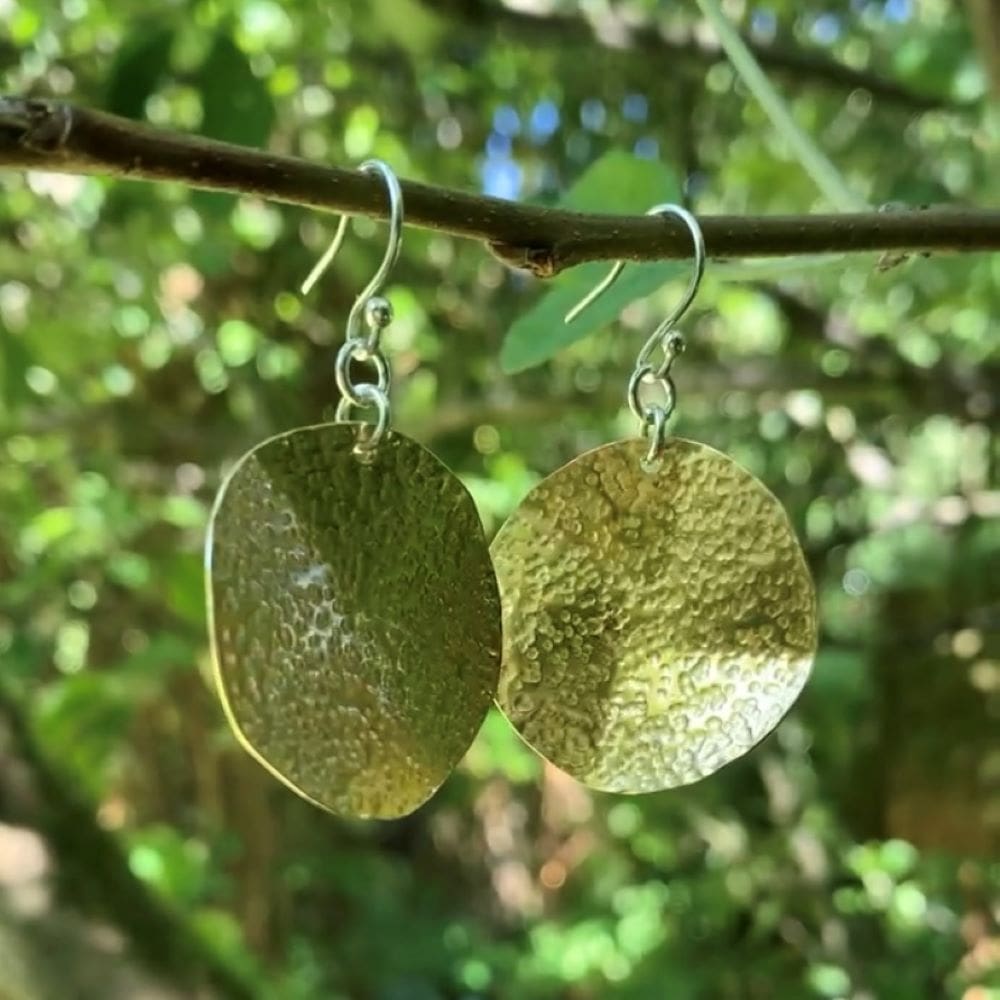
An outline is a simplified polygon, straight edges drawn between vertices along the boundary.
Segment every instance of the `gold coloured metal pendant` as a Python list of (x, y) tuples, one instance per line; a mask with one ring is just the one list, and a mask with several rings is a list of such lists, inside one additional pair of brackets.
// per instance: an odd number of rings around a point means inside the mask
[(359, 457), (356, 450), (361, 424), (337, 423), (302, 428), (270, 438), (243, 456), (224, 484), (213, 509), (206, 550), (210, 631), (217, 686), (229, 721), (243, 746), (276, 777), (313, 803), (343, 816), (393, 818), (412, 812), (435, 792), (470, 746), (494, 697), (500, 661), (500, 610), (497, 585), (483, 531), (473, 501), (459, 480), (427, 450), (399, 433), (387, 432), (375, 449)]
[(643, 793), (683, 785), (707, 776), (750, 749), (774, 728), (803, 688), (816, 652), (817, 634), (814, 587), (800, 547), (783, 508), (763, 484), (722, 453), (693, 441), (672, 438), (663, 443), (655, 471), (640, 468), (647, 446), (642, 440), (621, 441), (588, 452), (552, 474), (532, 491), (498, 533), (491, 548), (503, 606), (504, 646), (498, 702), (525, 740), (548, 760), (589, 786), (610, 792)]

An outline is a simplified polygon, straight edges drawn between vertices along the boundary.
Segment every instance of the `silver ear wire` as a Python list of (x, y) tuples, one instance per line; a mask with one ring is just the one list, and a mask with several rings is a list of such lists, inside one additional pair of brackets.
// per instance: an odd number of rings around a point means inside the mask
[(303, 295), (308, 294), (322, 275), (332, 262), (338, 252), (343, 241), (350, 218), (347, 214), (341, 216), (334, 238), (328, 248), (323, 255), (316, 263), (309, 274), (300, 286), (300, 290)]
[[(706, 253), (703, 233), (695, 216), (683, 207), (672, 203), (655, 205), (646, 214), (675, 215), (684, 222), (692, 235), (694, 254), (694, 265), (687, 289), (679, 302), (648, 338), (638, 353), (634, 369), (628, 384), (627, 399), (630, 408), (642, 424), (643, 433), (649, 437), (650, 443), (644, 465), (653, 465), (665, 439), (665, 423), (675, 408), (677, 395), (670, 373), (671, 366), (684, 347), (683, 338), (673, 330), (695, 299), (704, 273)], [(605, 277), (565, 315), (564, 322), (569, 323), (604, 293), (618, 278), (624, 269), (626, 261), (617, 261)], [(639, 398), (640, 385), (658, 385), (663, 395), (663, 404), (645, 404)], [(651, 359), (658, 347), (664, 353), (659, 363), (653, 364)]]
[[(665, 336), (683, 316), (695, 298), (704, 273), (706, 254), (704, 238), (701, 228), (695, 216), (682, 206), (670, 202), (653, 206), (646, 215), (673, 215), (684, 221), (692, 236), (694, 252), (694, 267), (688, 286), (683, 297), (671, 313), (658, 326), (650, 336), (639, 355), (638, 364), (647, 363), (654, 349), (664, 341)], [(606, 291), (618, 278), (624, 269), (626, 261), (617, 261), (603, 280), (571, 309), (565, 314), (564, 323), (570, 323)]]
[[(403, 197), (399, 181), (390, 167), (381, 160), (374, 159), (363, 162), (359, 169), (365, 172), (380, 174), (385, 183), (389, 201), (389, 234), (386, 250), (378, 270), (355, 300), (348, 316), (345, 341), (337, 356), (335, 370), (337, 384), (342, 396), (336, 417), (338, 421), (346, 420), (351, 406), (359, 407), (376, 406), (378, 415), (374, 430), (358, 447), (360, 451), (371, 451), (388, 429), (390, 413), (388, 394), (390, 381), (390, 371), (379, 345), (381, 332), (392, 320), (391, 304), (379, 294), (399, 256), (402, 239), (403, 213)], [(341, 247), (350, 216), (343, 215), (339, 222), (333, 241), (302, 284), (301, 292), (307, 294), (332, 262)], [(349, 369), (352, 361), (373, 364), (377, 378), (377, 383), (353, 383)], [(358, 329), (362, 319), (369, 330), (367, 335), (360, 334)]]
[[(378, 270), (358, 299), (366, 300), (379, 292), (398, 258), (401, 246), (403, 218), (403, 198), (401, 188), (395, 174), (384, 161), (372, 159), (363, 162), (359, 167), (361, 171), (380, 174), (384, 180), (389, 198), (389, 221), (390, 229), (386, 252)], [(301, 294), (308, 294), (336, 256), (342, 243), (350, 216), (342, 215), (333, 241), (301, 285)]]

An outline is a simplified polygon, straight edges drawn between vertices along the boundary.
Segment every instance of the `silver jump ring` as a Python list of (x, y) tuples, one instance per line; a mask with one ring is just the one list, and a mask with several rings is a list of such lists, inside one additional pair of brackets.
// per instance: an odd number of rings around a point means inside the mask
[(648, 409), (648, 419), (644, 422), (643, 435), (648, 439), (649, 443), (647, 450), (642, 462), (643, 468), (647, 471), (652, 471), (655, 467), (666, 440), (666, 423), (668, 415), (662, 407), (655, 406)]
[[(676, 406), (676, 388), (669, 374), (657, 377), (651, 364), (646, 364), (634, 370), (629, 380), (627, 392), (627, 400), (630, 410), (637, 419), (641, 421), (644, 427), (648, 426), (654, 411), (660, 411), (665, 421), (672, 414)], [(643, 403), (639, 396), (640, 385), (657, 385), (664, 393), (664, 402), (660, 405), (648, 405)]]
[(388, 396), (374, 384), (362, 383), (354, 387), (359, 402), (355, 402), (345, 394), (338, 403), (335, 413), (335, 420), (339, 423), (350, 422), (350, 412), (352, 405), (361, 408), (373, 405), (377, 408), (376, 422), (363, 425), (372, 429), (361, 434), (355, 449), (360, 453), (373, 450), (379, 443), (388, 429), (390, 416), (390, 406)]
[(380, 393), (387, 394), (390, 383), (390, 374), (387, 362), (381, 354), (373, 352), (360, 340), (346, 340), (338, 352), (335, 364), (335, 377), (338, 388), (343, 397), (356, 407), (366, 406), (366, 402), (361, 396), (359, 390), (364, 386), (372, 383), (353, 383), (350, 376), (350, 362), (355, 361), (373, 365), (378, 379), (376, 386)]

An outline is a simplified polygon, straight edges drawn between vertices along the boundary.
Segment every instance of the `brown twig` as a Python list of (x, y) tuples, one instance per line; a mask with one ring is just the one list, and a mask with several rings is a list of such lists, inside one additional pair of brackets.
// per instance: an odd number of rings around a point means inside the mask
[[(182, 182), (194, 187), (259, 197), (311, 208), (385, 217), (388, 206), (379, 180), (355, 170), (328, 166), (153, 127), (60, 102), (0, 97), (0, 167), (112, 176), (145, 180)], [(407, 181), (403, 185), (407, 223), (484, 242), (505, 263), (547, 277), (589, 260), (650, 260), (689, 257), (691, 240), (683, 223), (668, 217), (624, 216), (580, 213), (528, 205)], [(709, 255), (717, 259), (876, 251), (980, 251), (1000, 249), (1000, 210), (931, 208), (915, 210), (793, 216), (700, 216)]]

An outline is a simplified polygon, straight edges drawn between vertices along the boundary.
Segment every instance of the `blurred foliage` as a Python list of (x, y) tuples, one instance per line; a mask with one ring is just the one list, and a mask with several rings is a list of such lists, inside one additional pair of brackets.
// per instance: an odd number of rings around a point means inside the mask
[[(224, 468), (265, 435), (318, 420), (336, 401), (332, 361), (349, 305), (382, 254), (382, 227), (358, 218), (335, 268), (307, 301), (294, 292), (332, 232), (333, 219), (252, 199), (82, 177), (2, 173), (0, 191), (0, 995), (17, 997), (138, 996), (144, 975), (183, 995), (322, 998), (934, 998), (986, 999), (1000, 995), (1000, 517), (1000, 256), (937, 256), (880, 268), (874, 256), (713, 269), (685, 326), (690, 347), (676, 369), (681, 408), (675, 430), (731, 453), (777, 492), (803, 538), (821, 597), (822, 651), (806, 694), (776, 733), (744, 759), (690, 789), (635, 799), (590, 794), (535, 759), (500, 718), (491, 715), (459, 771), (418, 815), (393, 824), (342, 823), (295, 799), (235, 747), (207, 682), (200, 552), (208, 509)], [(706, 36), (694, 2), (398, 0), (312, 4), (258, 0), (0, 0), (0, 91), (65, 98), (164, 125), (339, 164), (379, 155), (407, 177), (551, 205), (600, 162), (618, 166), (588, 198), (614, 207), (682, 196), (697, 212), (807, 212), (828, 207)], [(395, 371), (397, 426), (434, 449), (469, 484), (491, 533), (534, 481), (584, 449), (634, 431), (623, 405), (626, 376), (640, 338), (679, 292), (678, 282), (624, 308), (620, 323), (569, 341), (548, 312), (512, 337), (501, 366), (504, 332), (545, 300), (540, 281), (505, 270), (478, 246), (410, 228), (389, 291), (398, 317), (385, 338)], [(1000, 131), (962, 5), (939, 0), (739, 1), (726, 4), (798, 121), (866, 202), (997, 204)]]
[[(607, 326), (632, 302), (655, 291), (686, 266), (679, 262), (648, 262), (627, 267), (620, 279), (569, 323), (565, 317), (599, 282), (608, 271), (607, 263), (593, 262), (570, 270), (550, 283), (553, 287), (510, 325), (501, 350), (501, 362), (506, 373), (515, 373), (545, 361), (562, 349)], [(560, 207), (572, 210), (627, 214), (647, 211), (655, 205), (677, 200), (678, 186), (674, 173), (658, 160), (640, 159), (619, 150), (610, 150), (591, 165), (560, 201)]]

